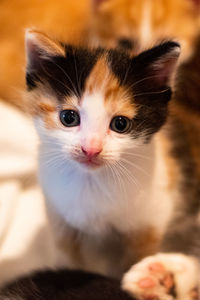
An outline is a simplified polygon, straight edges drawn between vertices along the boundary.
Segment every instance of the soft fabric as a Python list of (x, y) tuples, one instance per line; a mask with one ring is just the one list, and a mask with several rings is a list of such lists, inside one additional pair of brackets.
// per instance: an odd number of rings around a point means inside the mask
[(36, 167), (37, 153), (37, 138), (30, 118), (16, 109), (0, 101), (0, 271), (0, 285), (6, 281), (25, 274), (35, 269), (47, 267), (51, 267), (53, 263), (53, 259), (51, 253), (53, 253), (53, 247), (47, 222), (44, 203), (42, 194), (37, 183)]

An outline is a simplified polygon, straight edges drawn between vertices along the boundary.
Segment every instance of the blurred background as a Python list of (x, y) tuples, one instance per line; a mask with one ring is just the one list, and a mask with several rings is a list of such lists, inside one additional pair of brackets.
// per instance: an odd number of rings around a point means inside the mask
[(1, 0), (0, 3), (0, 97), (20, 106), (20, 89), (24, 87), (24, 73), (25, 63), (24, 38), (25, 28), (32, 27), (37, 28), (54, 36), (59, 40), (73, 42), (78, 41), (87, 35), (89, 16), (89, 0), (61, 0), (57, 1), (53, 0)]

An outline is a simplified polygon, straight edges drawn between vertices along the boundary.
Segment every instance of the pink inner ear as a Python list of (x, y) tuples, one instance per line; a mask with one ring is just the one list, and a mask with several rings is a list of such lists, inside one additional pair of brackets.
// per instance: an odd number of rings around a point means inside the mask
[(28, 38), (26, 41), (26, 46), (28, 59), (28, 63), (30, 63), (34, 62), (34, 63), (38, 60), (38, 56), (39, 52), (38, 47), (34, 42), (33, 40)]
[(174, 70), (175, 68), (176, 63), (177, 59), (175, 58), (171, 58), (160, 62), (156, 67), (156, 74), (155, 81), (161, 85), (164, 85), (169, 84), (170, 81)]

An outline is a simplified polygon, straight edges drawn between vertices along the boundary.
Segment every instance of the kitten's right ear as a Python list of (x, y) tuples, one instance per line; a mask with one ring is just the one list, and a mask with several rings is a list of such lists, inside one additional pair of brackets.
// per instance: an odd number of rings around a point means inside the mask
[(39, 77), (42, 67), (44, 61), (53, 59), (53, 57), (61, 56), (65, 56), (65, 49), (58, 43), (51, 39), (46, 35), (36, 30), (28, 29), (26, 31), (25, 38), (25, 42), (27, 62), (26, 71), (27, 87), (31, 88), (35, 86), (34, 79), (38, 77)]
[(58, 43), (49, 38), (48, 36), (40, 32), (35, 30), (27, 29), (26, 32), (25, 37), (25, 41), (27, 60), (27, 68), (36, 69), (38, 64), (39, 65), (41, 60), (48, 59), (50, 59), (55, 56), (65, 56), (65, 51), (63, 47)]
[(163, 87), (164, 86), (170, 86), (171, 79), (176, 67), (178, 58), (180, 54), (180, 45), (177, 43), (172, 41), (168, 41), (149, 50), (143, 52), (135, 58), (133, 58), (133, 70), (135, 70), (136, 76), (146, 78), (143, 82), (148, 84), (151, 86)]

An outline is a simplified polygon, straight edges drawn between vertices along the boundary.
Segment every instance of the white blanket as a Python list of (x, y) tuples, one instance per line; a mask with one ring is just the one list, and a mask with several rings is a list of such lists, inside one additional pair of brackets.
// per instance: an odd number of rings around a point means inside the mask
[(36, 179), (37, 144), (38, 142), (31, 120), (16, 109), (0, 102), (0, 284), (17, 276), (28, 272), (35, 269), (54, 265), (54, 248), (46, 218), (44, 201)]

